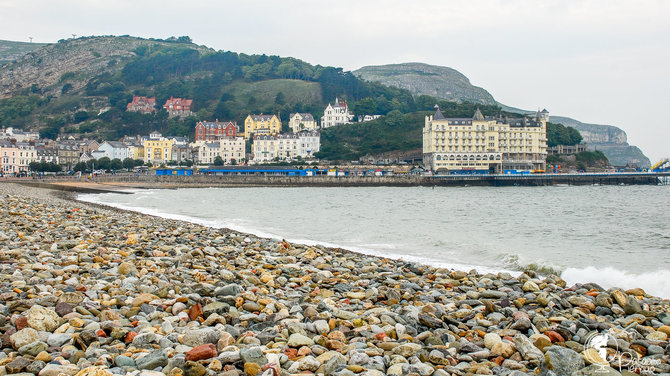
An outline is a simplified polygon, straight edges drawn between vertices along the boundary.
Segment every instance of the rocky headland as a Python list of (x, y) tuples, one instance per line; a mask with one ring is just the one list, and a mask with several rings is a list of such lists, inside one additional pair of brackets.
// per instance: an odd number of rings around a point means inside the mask
[(604, 289), (594, 284), (568, 286), (557, 276), (489, 274), (448, 270), (352, 253), (344, 250), (307, 246), (79, 203), (67, 197), (55, 197), (51, 191), (5, 183), (0, 185), (0, 375), (169, 375), (178, 376), (229, 375), (438, 375), (604, 375), (661, 374), (669, 372), (670, 301), (647, 295), (641, 290)]

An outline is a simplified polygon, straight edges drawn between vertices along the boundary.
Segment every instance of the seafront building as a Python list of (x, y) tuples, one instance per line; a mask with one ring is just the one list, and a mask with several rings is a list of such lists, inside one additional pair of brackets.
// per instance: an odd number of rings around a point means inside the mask
[(169, 138), (163, 137), (159, 132), (152, 132), (149, 137), (143, 140), (142, 144), (144, 151), (143, 161), (154, 164), (161, 164), (172, 160), (172, 148), (175, 143), (174, 138)]
[(505, 170), (545, 170), (547, 151), (546, 124), (550, 114), (545, 110), (524, 118), (484, 117), (478, 108), (472, 118), (445, 118), (437, 107), (435, 115), (426, 117), (423, 132), (423, 158), (425, 168), (436, 173), (457, 171), (501, 173)]
[(126, 145), (121, 142), (117, 141), (105, 141), (99, 146), (97, 150), (91, 153), (98, 159), (98, 155), (101, 157), (108, 157), (110, 160), (117, 159), (123, 160), (130, 157), (130, 148)]
[(327, 128), (340, 125), (347, 124), (351, 123), (355, 115), (349, 113), (348, 105), (346, 101), (340, 102), (338, 98), (336, 98), (334, 104), (328, 103), (327, 107), (324, 110), (324, 114), (321, 119), (321, 128)]
[(274, 161), (290, 161), (298, 158), (305, 159), (312, 158), (314, 154), (320, 150), (320, 134), (316, 131), (304, 132), (287, 134), (271, 135), (259, 135), (254, 137), (252, 149), (253, 151), (253, 163), (262, 163)]
[(219, 122), (218, 119), (213, 122), (203, 121), (196, 123), (195, 130), (195, 142), (205, 141), (208, 142), (212, 142), (227, 138), (237, 138), (238, 128), (236, 122), (229, 121)]
[(281, 121), (277, 115), (267, 115), (259, 114), (261, 115), (249, 114), (245, 120), (245, 125), (244, 138), (249, 139), (256, 135), (278, 135), (281, 131)]
[(213, 142), (201, 141), (191, 144), (191, 148), (194, 150), (194, 154), (197, 155), (197, 163), (204, 165), (213, 165), (217, 156), (223, 160), (224, 165), (234, 165), (243, 163), (246, 159), (245, 142), (244, 137), (233, 137), (231, 138), (224, 138)]
[(308, 113), (294, 113), (290, 115), (289, 122), (289, 126), (293, 133), (298, 133), (302, 131), (309, 131), (316, 130), (318, 126), (312, 114)]

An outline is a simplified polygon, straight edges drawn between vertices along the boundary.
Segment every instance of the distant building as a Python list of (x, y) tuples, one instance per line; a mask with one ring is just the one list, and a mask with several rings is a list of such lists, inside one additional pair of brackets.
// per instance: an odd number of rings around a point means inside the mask
[(80, 152), (79, 151), (79, 147), (76, 143), (66, 142), (60, 142), (55, 145), (55, 147), (58, 151), (58, 163), (63, 166), (68, 170), (71, 170), (79, 161)]
[(15, 129), (12, 127), (7, 127), (0, 130), (0, 138), (7, 140), (14, 140), (17, 142), (27, 142), (32, 141), (39, 140), (39, 132), (29, 131), (24, 131)]
[(587, 151), (588, 145), (584, 143), (574, 145), (558, 145), (551, 147), (547, 148), (548, 155), (565, 154), (574, 154)]
[(159, 132), (152, 132), (149, 137), (144, 139), (142, 144), (144, 151), (143, 161), (154, 164), (162, 164), (172, 160), (172, 148), (176, 140), (163, 137)]
[(134, 142), (123, 143), (128, 147), (129, 151), (129, 158), (131, 158), (137, 160), (144, 160), (144, 148), (141, 142), (137, 142), (133, 141)]
[(349, 113), (348, 105), (346, 101), (340, 102), (337, 97), (333, 105), (329, 103), (325, 109), (323, 117), (321, 119), (321, 128), (326, 128), (351, 123), (355, 115)]
[(89, 153), (98, 149), (100, 145), (97, 141), (93, 140), (82, 140), (77, 142), (79, 149), (80, 154), (87, 153)]
[(253, 153), (253, 161), (256, 163), (261, 163), (273, 161), (276, 159), (280, 161), (289, 161), (294, 160), (299, 157), (305, 159), (312, 158), (314, 154), (320, 150), (320, 134), (315, 131), (311, 132), (305, 132), (288, 134), (270, 135), (261, 135), (255, 136), (252, 147)]
[(52, 148), (41, 146), (36, 146), (36, 157), (38, 162), (41, 162), (58, 164), (58, 151), (56, 148)]
[(182, 163), (188, 160), (192, 160), (191, 149), (188, 144), (186, 144), (175, 142), (172, 147), (172, 160), (178, 163)]
[(162, 107), (169, 113), (169, 117), (178, 117), (187, 116), (192, 114), (191, 106), (193, 101), (189, 99), (176, 98), (170, 97)]
[(534, 115), (521, 118), (484, 117), (478, 108), (472, 118), (445, 118), (437, 107), (435, 115), (426, 117), (423, 132), (423, 154), (424, 166), (433, 172), (444, 171), (477, 171), (500, 172), (504, 170), (545, 170), (547, 151), (546, 124), (550, 114), (545, 110)]
[(303, 131), (309, 131), (317, 129), (317, 124), (312, 114), (308, 113), (294, 113), (290, 114), (289, 125), (294, 134)]
[(218, 119), (214, 122), (198, 122), (195, 127), (195, 142), (204, 141), (210, 142), (213, 141), (217, 141), (224, 138), (233, 138), (237, 137), (238, 127), (236, 123), (229, 121), (219, 122)]
[(362, 122), (366, 122), (370, 121), (375, 120), (381, 117), (383, 115), (362, 115), (357, 117), (359, 123)]
[(282, 126), (281, 121), (277, 115), (264, 115), (262, 114), (258, 115), (250, 114), (245, 120), (245, 125), (244, 138), (248, 139), (254, 135), (276, 135), (280, 133)]
[(0, 172), (2, 172), (2, 175), (7, 175), (14, 174), (18, 172), (18, 159), (19, 151), (17, 147), (9, 141), (5, 140), (0, 140)]
[(99, 158), (98, 155), (101, 157), (108, 157), (110, 160), (115, 159), (119, 159), (122, 161), (125, 159), (130, 157), (130, 148), (126, 145), (121, 142), (117, 141), (104, 141), (95, 152), (96, 158)]
[(192, 144), (193, 150), (197, 149), (197, 160), (199, 164), (212, 165), (214, 162), (217, 156), (221, 157), (225, 165), (238, 164), (243, 163), (246, 159), (245, 141), (243, 137), (235, 137), (231, 138), (223, 138), (217, 141), (211, 142), (202, 141)]
[(156, 112), (156, 101), (155, 97), (133, 96), (132, 101), (127, 104), (127, 111), (132, 112), (137, 112), (146, 114)]

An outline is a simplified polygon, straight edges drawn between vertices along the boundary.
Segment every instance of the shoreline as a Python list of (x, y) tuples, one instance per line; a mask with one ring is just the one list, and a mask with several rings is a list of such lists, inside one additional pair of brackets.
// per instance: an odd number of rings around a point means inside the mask
[[(66, 324), (78, 334), (90, 329), (97, 334), (78, 345), (73, 336), (48, 354), (54, 359), (63, 358), (58, 369), (78, 370), (96, 366), (121, 374), (141, 368), (188, 373), (238, 375), (265, 366), (280, 375), (304, 371), (336, 375), (426, 374), (443, 375), (505, 371), (513, 375), (549, 372), (548, 366), (563, 358), (562, 375), (590, 367), (584, 362), (585, 336), (594, 329), (619, 328), (622, 341), (654, 362), (657, 372), (669, 372), (667, 335), (670, 330), (670, 302), (646, 295), (641, 289), (605, 290), (589, 283), (568, 287), (557, 275), (541, 279), (522, 272), (521, 276), (469, 273), (366, 255), (342, 249), (278, 242), (226, 229), (214, 229), (187, 222), (143, 215), (104, 205), (78, 201), (72, 206), (73, 190), (49, 191), (0, 184), (7, 217), (34, 224), (18, 232), (8, 220), (0, 234), (15, 232), (9, 243), (35, 242), (23, 257), (34, 262), (19, 262), (26, 274), (58, 272), (36, 266), (37, 256), (49, 249), (55, 262), (57, 251), (69, 266), (53, 264), (86, 290), (52, 291), (59, 301), (40, 300), (34, 293), (33, 304), (56, 315), (60, 302), (76, 307), (76, 311), (51, 317), (59, 326), (37, 328), (52, 334)], [(19, 317), (27, 315), (30, 328), (33, 308), (14, 304), (18, 296), (8, 295), (8, 285), (2, 292), (3, 304), (14, 312), (3, 328), (3, 334), (25, 327)], [(25, 350), (0, 360), (1, 368), (15, 362), (26, 364), (22, 370), (41, 361)], [(88, 355), (84, 350), (95, 343), (100, 347), (125, 345), (123, 350), (105, 347), (110, 359), (103, 361), (94, 353)], [(60, 215), (68, 226), (45, 225), (43, 219)], [(11, 271), (3, 266), (1, 282), (16, 285)], [(3, 262), (13, 260), (11, 246), (0, 253)], [(22, 343), (15, 338), (2, 343), (6, 351)], [(38, 238), (48, 236), (63, 238), (50, 244)], [(125, 328), (125, 336), (114, 338), (115, 327)], [(104, 327), (103, 319), (114, 318), (115, 325)], [(634, 323), (635, 334), (625, 332)], [(130, 332), (137, 333), (129, 342), (126, 337)], [(31, 283), (24, 283), (23, 290), (31, 290)], [(194, 354), (207, 348), (207, 355)], [(68, 261), (76, 254), (75, 265)], [(111, 287), (100, 291), (100, 284)], [(47, 285), (47, 291), (59, 285)]]

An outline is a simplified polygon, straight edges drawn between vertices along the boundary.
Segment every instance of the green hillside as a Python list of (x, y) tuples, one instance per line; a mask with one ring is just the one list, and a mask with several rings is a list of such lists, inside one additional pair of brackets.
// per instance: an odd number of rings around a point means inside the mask
[[(155, 129), (166, 134), (190, 136), (196, 121), (217, 119), (241, 122), (250, 113), (278, 113), (285, 122), (291, 112), (310, 112), (319, 118), (326, 104), (336, 97), (347, 99), (352, 110), (358, 114), (385, 114), (394, 110), (409, 112), (417, 110), (417, 105), (409, 91), (364, 81), (339, 68), (312, 65), (298, 59), (263, 55), (249, 55), (226, 51), (217, 51), (191, 43), (188, 37), (153, 40), (124, 36), (120, 37), (85, 37), (60, 41), (56, 44), (43, 47), (0, 69), (0, 108), (0, 124), (26, 129), (39, 129), (44, 137), (52, 138), (63, 132), (97, 138), (116, 138), (126, 135), (144, 134)], [(169, 119), (164, 111), (149, 115), (125, 112), (125, 107), (134, 95), (155, 96), (159, 105), (172, 96), (193, 99), (194, 116), (184, 119)]]

